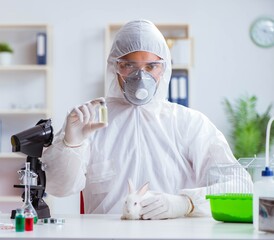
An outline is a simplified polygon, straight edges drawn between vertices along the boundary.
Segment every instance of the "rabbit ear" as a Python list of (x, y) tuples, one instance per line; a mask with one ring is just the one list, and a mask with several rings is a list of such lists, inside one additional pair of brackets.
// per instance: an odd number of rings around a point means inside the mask
[(135, 188), (133, 184), (132, 179), (128, 179), (128, 189), (129, 193), (133, 193), (135, 190)]
[(143, 196), (148, 190), (148, 188), (149, 182), (148, 182), (142, 186), (138, 191), (137, 194), (141, 196)]

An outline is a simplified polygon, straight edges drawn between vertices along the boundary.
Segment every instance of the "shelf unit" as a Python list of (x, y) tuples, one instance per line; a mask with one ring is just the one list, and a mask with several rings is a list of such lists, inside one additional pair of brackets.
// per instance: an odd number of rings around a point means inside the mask
[[(0, 42), (6, 42), (10, 44), (14, 51), (12, 64), (7, 66), (0, 66), (0, 93), (1, 97), (0, 110), (0, 160), (6, 157), (4, 153), (11, 152), (11, 148), (9, 140), (11, 135), (33, 126), (42, 118), (47, 118), (51, 116), (52, 109), (51, 96), (52, 72), (52, 28), (47, 24), (37, 24), (27, 23), (25, 24), (0, 24)], [(47, 61), (45, 65), (37, 65), (37, 34), (41, 32), (46, 33), (46, 55)]]
[[(0, 94), (1, 98), (0, 107), (0, 162), (1, 166), (0, 171), (0, 211), (5, 212), (10, 212), (10, 210), (22, 205), (21, 195), (24, 190), (13, 188), (13, 184), (18, 184), (19, 180), (16, 171), (23, 167), (27, 156), (20, 153), (12, 153), (12, 149), (10, 139), (12, 135), (34, 126), (41, 119), (50, 118), (52, 111), (52, 44), (52, 28), (47, 24), (39, 24), (28, 23), (24, 24), (0, 24), (0, 42), (8, 42), (14, 50), (12, 63), (10, 65), (0, 66)], [(46, 33), (46, 64), (38, 64), (37, 55), (37, 33)]]
[[(161, 32), (166, 40), (168, 46), (170, 50), (172, 59), (172, 71), (176, 77), (181, 74), (184, 81), (181, 81), (181, 85), (185, 85), (180, 87), (176, 80), (176, 91), (178, 91), (178, 95), (184, 95), (187, 101), (179, 101), (178, 99), (171, 99), (171, 94), (172, 86), (171, 88), (172, 80), (171, 82), (169, 92), (167, 98), (171, 101), (175, 101), (182, 105), (182, 102), (187, 102), (188, 106), (189, 78), (189, 74), (190, 70), (194, 65), (194, 41), (192, 37), (190, 37), (188, 24), (156, 24), (157, 27)], [(105, 43), (106, 49), (105, 54), (107, 59), (114, 37), (117, 32), (124, 24), (111, 24), (107, 26), (105, 36)], [(105, 83), (105, 92), (107, 91), (108, 87)], [(174, 79), (172, 73), (171, 79)], [(184, 90), (184, 93), (179, 92)]]

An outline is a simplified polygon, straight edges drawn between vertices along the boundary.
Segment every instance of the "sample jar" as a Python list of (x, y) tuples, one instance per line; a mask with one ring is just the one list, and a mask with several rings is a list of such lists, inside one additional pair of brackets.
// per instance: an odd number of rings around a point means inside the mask
[(24, 209), (16, 209), (15, 222), (15, 231), (18, 232), (24, 232), (25, 230), (25, 224)]
[(100, 103), (99, 112), (99, 122), (102, 123), (106, 123), (107, 125), (108, 121), (108, 112), (107, 107), (105, 102), (101, 101)]

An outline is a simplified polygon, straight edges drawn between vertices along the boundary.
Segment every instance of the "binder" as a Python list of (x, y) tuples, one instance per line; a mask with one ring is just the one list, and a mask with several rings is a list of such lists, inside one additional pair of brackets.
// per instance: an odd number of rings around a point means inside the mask
[(170, 91), (171, 96), (171, 100), (172, 102), (176, 102), (179, 97), (179, 82), (177, 78), (175, 77), (171, 77), (171, 93)]
[(2, 121), (0, 118), (0, 153), (2, 150), (2, 138), (3, 134), (2, 129)]
[(47, 38), (46, 33), (39, 32), (38, 34), (37, 32), (37, 52), (36, 50), (37, 56), (37, 64), (42, 65), (48, 64), (47, 63)]
[(174, 102), (182, 105), (188, 107), (189, 105), (189, 89), (188, 78), (188, 74), (187, 70), (182, 70), (173, 70), (172, 73), (170, 82), (169, 86), (168, 99), (170, 102)]

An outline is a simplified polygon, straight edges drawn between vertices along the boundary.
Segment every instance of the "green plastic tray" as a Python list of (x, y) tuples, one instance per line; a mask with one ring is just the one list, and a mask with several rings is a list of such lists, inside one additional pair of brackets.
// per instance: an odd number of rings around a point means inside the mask
[(239, 194), (231, 193), (231, 194), (209, 195), (205, 196), (207, 197), (205, 198), (210, 200), (210, 203), (212, 216), (215, 220), (219, 221), (228, 222), (243, 222), (250, 223), (253, 221), (252, 206), (252, 194)]

